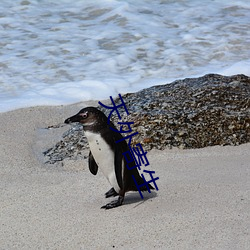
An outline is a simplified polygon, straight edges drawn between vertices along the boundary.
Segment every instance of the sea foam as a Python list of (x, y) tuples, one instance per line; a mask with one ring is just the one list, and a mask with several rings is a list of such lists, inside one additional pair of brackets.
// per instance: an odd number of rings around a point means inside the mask
[(12, 1), (2, 0), (0, 8), (0, 33), (1, 37), (0, 60), (1, 79), (0, 84), (0, 112), (37, 105), (54, 105), (67, 104), (81, 101), (106, 99), (119, 93), (134, 92), (147, 87), (160, 84), (168, 83), (176, 79), (199, 76), (209, 73), (218, 73), (226, 75), (241, 74), (250, 75), (250, 33), (249, 24), (250, 2), (241, 1), (215, 0), (166, 1), (162, 0), (150, 1), (121, 1), (109, 0), (95, 1), (77, 0), (73, 2), (68, 0), (60, 1), (41, 0), (37, 1)]

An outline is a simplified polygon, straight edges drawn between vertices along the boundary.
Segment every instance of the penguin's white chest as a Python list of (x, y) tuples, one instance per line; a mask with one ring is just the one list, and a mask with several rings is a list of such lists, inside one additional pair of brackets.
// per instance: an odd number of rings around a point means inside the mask
[(86, 130), (85, 134), (87, 138), (90, 148), (91, 151), (96, 163), (103, 173), (104, 175), (108, 180), (112, 187), (116, 190), (114, 191), (119, 192), (120, 189), (116, 178), (114, 160), (114, 152), (102, 137), (100, 134), (94, 133), (87, 131)]

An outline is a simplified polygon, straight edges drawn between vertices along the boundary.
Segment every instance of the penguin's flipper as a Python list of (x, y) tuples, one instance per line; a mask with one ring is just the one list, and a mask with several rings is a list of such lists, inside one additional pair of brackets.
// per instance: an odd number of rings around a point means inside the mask
[(118, 195), (118, 194), (113, 187), (109, 190), (109, 191), (105, 193), (105, 197), (108, 198), (113, 196), (114, 197)]
[(117, 207), (122, 205), (124, 198), (123, 196), (119, 196), (118, 199), (118, 200), (113, 201), (101, 207), (101, 209), (109, 209)]
[(119, 144), (117, 143), (115, 143), (115, 152), (114, 156), (115, 154), (114, 161), (115, 169), (115, 173), (117, 181), (118, 184), (121, 190), (123, 189), (122, 170), (123, 172), (122, 164), (123, 160), (123, 156), (122, 152), (123, 152), (119, 146)]
[(89, 155), (89, 160), (88, 158), (89, 168), (90, 172), (94, 175), (96, 175), (98, 170), (98, 165), (97, 165), (93, 156), (90, 150)]

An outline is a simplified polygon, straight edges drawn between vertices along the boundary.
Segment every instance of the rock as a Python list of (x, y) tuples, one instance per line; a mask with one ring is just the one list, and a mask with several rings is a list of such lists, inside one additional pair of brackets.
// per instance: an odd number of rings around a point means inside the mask
[[(192, 148), (198, 148), (217, 145), (238, 145), (244, 143), (250, 142), (250, 78), (244, 75), (236, 75), (230, 77), (212, 74), (197, 78), (189, 78), (182, 80), (178, 80), (170, 84), (155, 86), (142, 90), (136, 93), (130, 93), (122, 96), (127, 108), (129, 112), (129, 117), (125, 112), (121, 112), (122, 121), (134, 121), (133, 127), (133, 132), (139, 131), (139, 134), (133, 137), (132, 144), (140, 142), (144, 150), (147, 151), (153, 148), (162, 150), (166, 148), (178, 147), (183, 149)], [(67, 158), (84, 157), (81, 152), (88, 146), (81, 127), (77, 124), (64, 134), (62, 141), (57, 143), (54, 147), (45, 151), (44, 155), (49, 158), (48, 162), (52, 163)], [(115, 125), (119, 121), (117, 116), (113, 116), (112, 119)], [(109, 110), (98, 107), (108, 115)], [(115, 99), (116, 104), (120, 104), (120, 99)]]

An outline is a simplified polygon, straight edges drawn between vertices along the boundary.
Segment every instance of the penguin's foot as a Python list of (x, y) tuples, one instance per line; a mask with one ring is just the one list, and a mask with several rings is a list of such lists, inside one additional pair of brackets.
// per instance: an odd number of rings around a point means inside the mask
[(116, 189), (112, 188), (107, 192), (105, 193), (105, 197), (108, 198), (113, 196), (114, 197), (118, 195), (118, 193), (114, 190)]
[(124, 198), (125, 197), (119, 196), (118, 200), (113, 201), (101, 207), (101, 208), (108, 209), (114, 208), (122, 205)]

